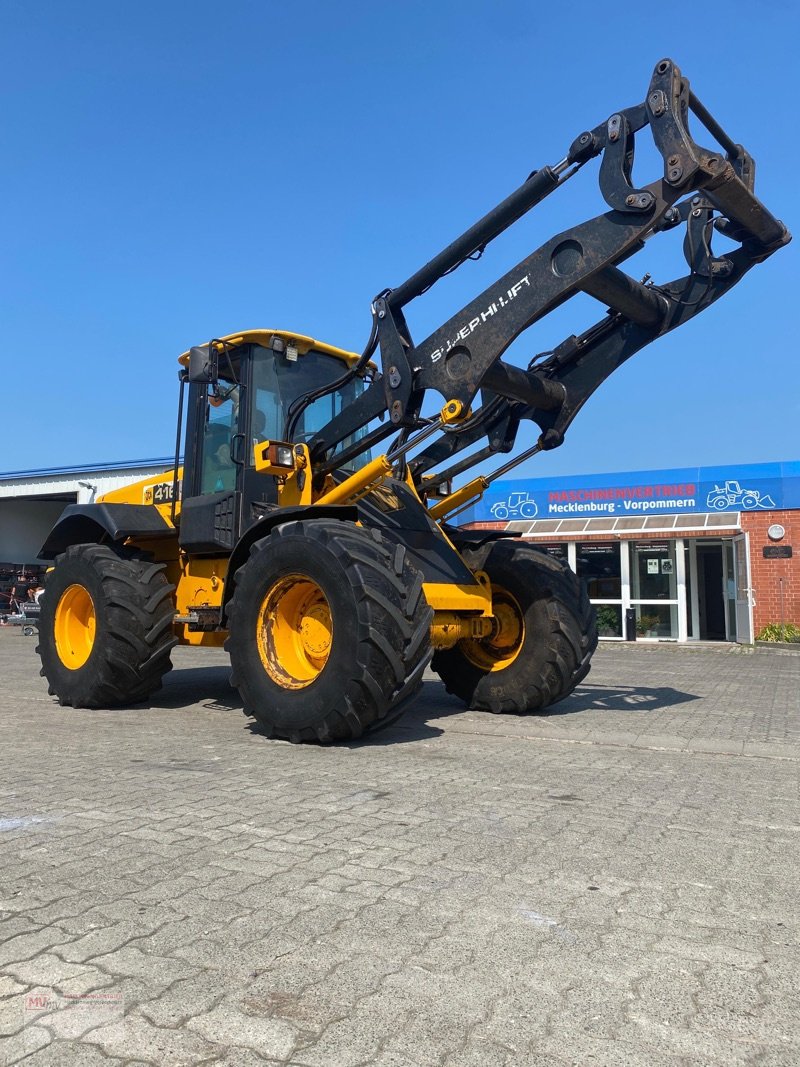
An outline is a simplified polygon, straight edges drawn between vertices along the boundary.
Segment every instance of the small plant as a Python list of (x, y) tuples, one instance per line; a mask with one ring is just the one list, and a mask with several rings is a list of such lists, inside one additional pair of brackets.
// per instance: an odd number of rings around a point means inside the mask
[(636, 630), (638, 635), (643, 635), (656, 628), (660, 622), (660, 616), (653, 614), (641, 614), (636, 623)]
[(597, 607), (597, 625), (600, 633), (609, 634), (615, 636), (620, 636), (620, 614), (619, 609), (608, 605), (601, 605)]
[(756, 640), (770, 642), (783, 642), (800, 643), (800, 626), (792, 623), (782, 624), (774, 623), (770, 623), (761, 630), (757, 635)]

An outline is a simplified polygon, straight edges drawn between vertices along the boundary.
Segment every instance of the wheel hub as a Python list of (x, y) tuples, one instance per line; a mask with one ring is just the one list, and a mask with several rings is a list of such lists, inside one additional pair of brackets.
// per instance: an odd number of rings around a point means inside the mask
[(330, 650), (331, 638), (331, 622), (330, 611), (327, 604), (317, 601), (308, 608), (300, 623), (300, 635), (304, 649), (311, 658), (326, 658)]
[(64, 591), (56, 607), (54, 622), (54, 634), (57, 653), (62, 664), (70, 670), (76, 670), (85, 665), (91, 654), (95, 639), (96, 625), (95, 607), (91, 595), (85, 587), (79, 584), (73, 584)]
[(467, 659), (476, 666), (486, 671), (500, 671), (509, 666), (517, 657), (524, 643), (525, 631), (524, 615), (516, 599), (508, 591), (493, 583), (492, 588), (492, 607), (495, 623), (492, 634), (485, 638), (465, 640), (459, 643)]
[(320, 586), (306, 575), (292, 574), (279, 579), (266, 592), (259, 612), (256, 641), (262, 663), (269, 677), (284, 689), (302, 689), (315, 681), (325, 667), (331, 651), (333, 628), (330, 606)]
[(496, 627), (488, 641), (491, 646), (499, 650), (512, 650), (519, 642), (521, 633), (522, 621), (514, 605), (501, 601), (493, 606)]

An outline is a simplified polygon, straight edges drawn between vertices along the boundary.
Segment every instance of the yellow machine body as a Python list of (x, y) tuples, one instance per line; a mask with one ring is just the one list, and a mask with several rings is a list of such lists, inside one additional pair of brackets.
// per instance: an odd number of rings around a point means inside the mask
[[(222, 607), (230, 560), (228, 556), (194, 556), (176, 548), (178, 538), (128, 538), (128, 543), (149, 553), (155, 560), (166, 564), (168, 578), (175, 587), (175, 630), (180, 643), (195, 646), (222, 647), (226, 637), (225, 630), (201, 630), (193, 628), (192, 609)], [(269, 461), (271, 442), (266, 441), (255, 448), (254, 467), (265, 477), (275, 477), (282, 506), (351, 504), (379, 487), (392, 472), (392, 465), (382, 454), (337, 485), (329, 480), (321, 493), (313, 494), (309, 477), (300, 489), (297, 474), (310, 465), (306, 445), (293, 445), (293, 467), (281, 467)], [(423, 583), (423, 593), (435, 614), (430, 634), (434, 647), (445, 648), (466, 637), (478, 638), (491, 632), (492, 609), (490, 583), (476, 579), (474, 584)], [(181, 517), (180, 486), (184, 468), (179, 467), (177, 473), (169, 469), (99, 496), (96, 502), (154, 506), (173, 529)], [(358, 359), (357, 354), (300, 334), (275, 330), (249, 330), (219, 338), (229, 344), (265, 344), (277, 335), (295, 348), (300, 359), (311, 350), (333, 356), (349, 366)], [(479, 496), (486, 484), (478, 480), (435, 504), (428, 511), (437, 520)], [(188, 351), (178, 358), (181, 365), (188, 365)]]

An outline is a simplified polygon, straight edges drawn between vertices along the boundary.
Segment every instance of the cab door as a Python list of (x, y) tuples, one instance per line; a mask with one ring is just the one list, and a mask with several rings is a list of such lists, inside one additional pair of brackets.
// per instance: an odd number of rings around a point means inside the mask
[(182, 548), (193, 554), (217, 555), (230, 552), (238, 539), (241, 529), (247, 388), (245, 378), (248, 367), (247, 359), (235, 358), (225, 369), (215, 386), (191, 385), (185, 442), (184, 489), (181, 510), (179, 541)]

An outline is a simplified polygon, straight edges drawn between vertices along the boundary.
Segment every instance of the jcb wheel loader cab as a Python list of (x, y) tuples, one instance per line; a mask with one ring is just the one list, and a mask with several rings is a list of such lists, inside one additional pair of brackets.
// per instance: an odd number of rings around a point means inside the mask
[[(357, 356), (309, 338), (272, 331), (250, 331), (203, 346), (214, 352), (209, 381), (198, 371), (190, 383), (179, 535), (180, 548), (191, 555), (228, 554), (246, 531), (264, 514), (264, 508), (280, 504), (277, 480), (256, 468), (256, 448), (260, 443), (285, 441), (288, 417), (296, 411), (291, 444), (306, 442), (362, 394), (370, 368), (362, 368), (360, 375), (348, 373)], [(364, 435), (356, 429), (340, 447), (347, 448)], [(185, 354), (180, 361), (202, 367), (202, 360)], [(356, 465), (369, 460), (369, 453), (356, 457)], [(306, 404), (294, 405), (301, 398), (309, 398)]]
[[(330, 386), (345, 375), (355, 355), (314, 341), (266, 331), (252, 331), (218, 343), (223, 352), (218, 353), (212, 382), (194, 381), (189, 411), (188, 439), (186, 452), (187, 496), (237, 489), (238, 471), (253, 466), (253, 444), (264, 440), (279, 441), (283, 439), (288, 414), (296, 399)], [(364, 378), (355, 376), (336, 390), (328, 393), (309, 405), (300, 415), (293, 435), (295, 442), (307, 439), (359, 396), (364, 388)]]
[(357, 739), (367, 728), (390, 720), (419, 689), (431, 652), (429, 633), (433, 614), (423, 595), (421, 574), (409, 563), (405, 549), (384, 539), (380, 532), (333, 520), (287, 522), (254, 544), (248, 562), (237, 572), (233, 597), (229, 610), (229, 637), (225, 646), (231, 657), (232, 681), (243, 697), (245, 712), (254, 716), (265, 733), (293, 741)]
[(463, 554), (472, 569), (486, 571), (491, 581), (496, 625), (491, 635), (479, 640), (462, 640), (454, 648), (435, 652), (432, 667), (441, 677), (448, 692), (462, 699), (468, 706), (493, 712), (537, 712), (567, 697), (587, 674), (598, 641), (595, 614), (584, 587), (569, 568), (529, 544), (502, 539)]
[(144, 700), (161, 687), (162, 676), (171, 669), (170, 653), (177, 641), (172, 632), (174, 587), (167, 582), (164, 565), (146, 561), (141, 554), (121, 547), (76, 544), (56, 559), (54, 568), (47, 577), (39, 621), (41, 673), (47, 679), (51, 695), (56, 695), (62, 705), (91, 708), (119, 706)]

